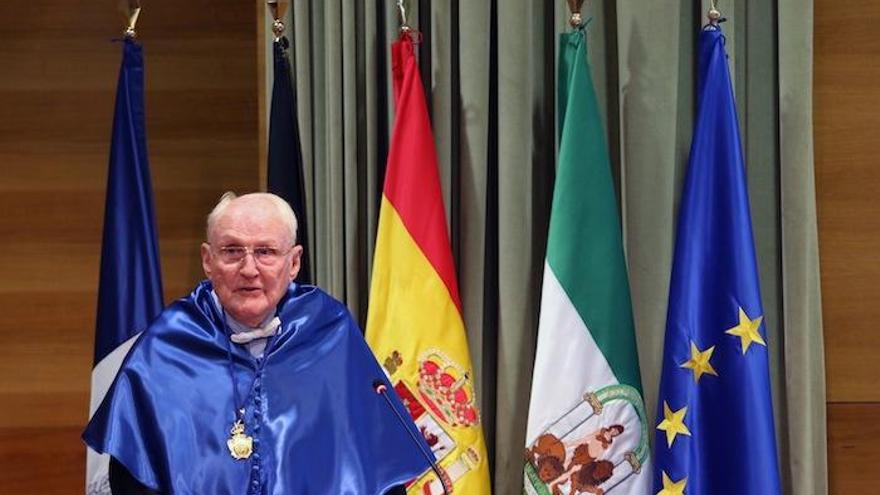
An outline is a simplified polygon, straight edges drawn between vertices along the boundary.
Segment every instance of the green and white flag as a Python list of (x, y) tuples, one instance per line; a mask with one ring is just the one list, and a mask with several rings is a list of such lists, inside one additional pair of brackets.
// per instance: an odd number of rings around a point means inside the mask
[(526, 493), (547, 495), (564, 493), (648, 494), (651, 484), (648, 441), (632, 312), (617, 204), (606, 143), (586, 54), (586, 33), (582, 28), (560, 36), (558, 91), (560, 135), (559, 156), (545, 262), (537, 351), (529, 411), (524, 479)]

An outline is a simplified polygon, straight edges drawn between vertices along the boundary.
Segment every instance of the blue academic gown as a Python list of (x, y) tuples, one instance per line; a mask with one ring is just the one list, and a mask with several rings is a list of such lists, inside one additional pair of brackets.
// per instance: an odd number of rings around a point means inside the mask
[[(85, 442), (96, 451), (111, 455), (146, 487), (163, 493), (186, 494), (373, 495), (382, 494), (430, 469), (423, 453), (431, 453), (382, 371), (345, 306), (316, 287), (291, 284), (277, 308), (282, 328), (268, 343), (263, 359), (255, 359), (241, 346), (231, 344), (222, 317), (212, 300), (210, 282), (202, 282), (190, 295), (171, 304), (140, 337), (124, 361), (114, 383), (82, 435)], [(226, 444), (235, 416), (236, 403), (245, 405), (246, 433), (254, 438), (254, 453), (246, 460), (233, 459)], [(391, 404), (373, 390), (375, 380), (382, 380), (387, 386)]]

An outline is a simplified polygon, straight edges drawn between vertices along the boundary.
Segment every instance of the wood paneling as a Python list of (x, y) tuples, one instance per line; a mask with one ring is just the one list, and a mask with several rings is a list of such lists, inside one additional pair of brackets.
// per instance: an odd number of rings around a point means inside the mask
[(82, 494), (84, 490), (84, 479), (85, 459), (79, 438), (81, 427), (62, 427), (16, 428), (0, 428), (0, 450), (5, 456), (3, 473), (4, 477), (3, 493), (16, 494)]
[(828, 395), (828, 447), (830, 490), (831, 494), (876, 493), (880, 483), (880, 472), (875, 467), (880, 460), (880, 394), (880, 369), (874, 364), (880, 345), (880, 335), (875, 324), (880, 318), (880, 172), (877, 166), (877, 130), (880, 125), (880, 42), (873, 26), (880, 21), (880, 4), (850, 0), (816, 0), (814, 20), (814, 111), (815, 155)]
[[(0, 2), (0, 238), (2, 242), (0, 289), (0, 455), (4, 460), (2, 493), (74, 494), (84, 491), (84, 449), (78, 437), (87, 419), (99, 259), (112, 113), (122, 45), (114, 42), (125, 25), (113, 2), (50, 0), (43, 2)], [(184, 295), (202, 276), (198, 253), (208, 210), (224, 190), (252, 191), (259, 186), (256, 39), (255, 7), (250, 2), (177, 1), (159, 0), (147, 2), (137, 27), (145, 55), (147, 139), (152, 172), (166, 301)]]
[(880, 345), (880, 333), (875, 328), (880, 320), (880, 177), (876, 148), (880, 116), (880, 39), (871, 27), (880, 21), (880, 4), (850, 0), (818, 0), (815, 5), (815, 144), (823, 303), (829, 402), (880, 401), (880, 368), (872, 364)]
[(880, 475), (877, 468), (880, 463), (880, 449), (877, 444), (880, 437), (880, 404), (875, 403), (855, 404), (829, 404), (828, 411), (828, 420), (829, 424), (828, 439), (830, 493), (843, 495), (876, 493), (880, 487)]

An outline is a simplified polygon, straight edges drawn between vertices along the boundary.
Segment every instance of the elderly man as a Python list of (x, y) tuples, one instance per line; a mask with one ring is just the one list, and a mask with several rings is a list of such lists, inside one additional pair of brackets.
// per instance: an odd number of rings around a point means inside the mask
[(140, 337), (125, 360), (112, 387), (82, 436), (93, 449), (111, 456), (111, 486), (114, 493), (234, 494), (386, 494), (427, 469), (429, 450), (375, 360), (346, 307), (317, 288), (295, 284), (303, 247), (296, 245), (296, 218), (286, 202), (272, 194), (256, 193), (239, 197), (227, 192), (207, 218), (207, 241), (201, 245), (202, 266), (209, 280), (201, 282), (190, 295), (171, 304)]

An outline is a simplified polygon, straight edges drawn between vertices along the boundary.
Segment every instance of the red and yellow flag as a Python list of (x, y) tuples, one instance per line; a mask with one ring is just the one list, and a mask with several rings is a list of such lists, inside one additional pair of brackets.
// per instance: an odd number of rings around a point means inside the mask
[[(403, 37), (392, 45), (393, 77), (396, 112), (383, 192), (373, 267), (366, 338), (438, 460), (439, 465), (453, 482), (454, 492), (472, 495), (490, 494), (487, 456), (473, 385), (473, 376), (456, 277), (447, 230), (435, 148), (413, 44), (409, 37)], [(424, 495), (443, 494), (442, 487), (434, 474), (429, 471), (409, 486), (408, 493)]]

